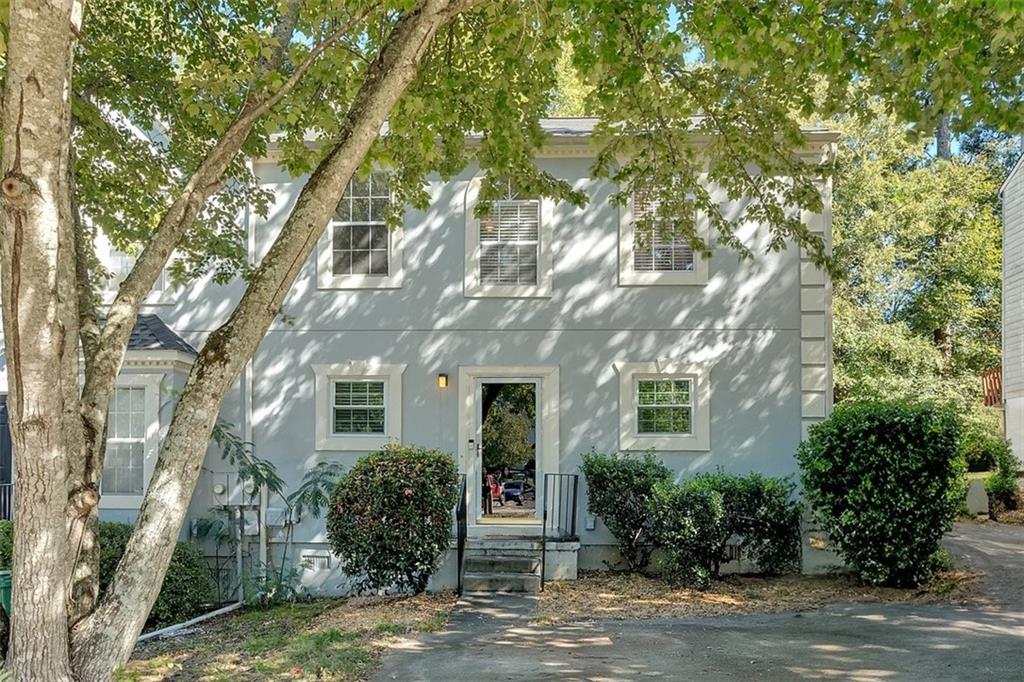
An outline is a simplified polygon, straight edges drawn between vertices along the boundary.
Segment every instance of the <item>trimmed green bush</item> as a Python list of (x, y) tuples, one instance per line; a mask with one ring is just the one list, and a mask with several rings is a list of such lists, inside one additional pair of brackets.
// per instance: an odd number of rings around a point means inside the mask
[(664, 553), (662, 566), (664, 578), (671, 583), (679, 583), (702, 589), (707, 588), (716, 575), (720, 556), (720, 532), (725, 514), (722, 495), (707, 487), (676, 485), (668, 480), (655, 484), (648, 508), (654, 542)]
[(797, 452), (805, 495), (817, 519), (848, 566), (865, 582), (903, 587), (916, 586), (930, 578), (942, 535), (951, 528), (965, 487), (965, 465), (958, 448), (960, 422), (953, 410), (928, 403), (861, 401), (840, 403), (828, 420), (814, 427)]
[(632, 572), (643, 572), (648, 565), (654, 548), (653, 521), (649, 509), (655, 486), (660, 483), (671, 481), (673, 472), (650, 452), (641, 457), (628, 454), (607, 454), (592, 452), (583, 455), (581, 469), (586, 479), (588, 488), (588, 511), (601, 518), (618, 542), (620, 552)]
[(1011, 450), (1008, 443), (1005, 439), (1001, 439), (1001, 447), (995, 452), (996, 472), (985, 481), (986, 492), (989, 494), (991, 511), (1016, 510), (1020, 503), (1020, 491), (1018, 478), (1019, 462)]
[(453, 508), (457, 499), (458, 474), (452, 454), (415, 446), (389, 445), (381, 451), (365, 456), (339, 480), (332, 492), (327, 518), (327, 534), (333, 550), (341, 559), (347, 573), (354, 577), (357, 590), (384, 591), (392, 588), (418, 593), (423, 591), (450, 543)]
[(712, 577), (718, 578), (720, 564), (727, 559), (726, 548), (730, 538), (738, 537), (740, 552), (755, 563), (761, 573), (772, 575), (798, 571), (800, 564), (800, 538), (801, 504), (794, 498), (795, 484), (786, 478), (771, 478), (755, 472), (745, 475), (731, 474), (720, 470), (714, 473), (700, 474), (683, 484), (688, 487), (715, 491), (722, 496), (723, 517), (715, 533), (717, 547), (716, 556), (712, 561)]
[[(208, 568), (200, 552), (188, 542), (177, 542), (161, 590), (147, 621), (147, 628), (159, 627), (182, 622), (202, 613), (214, 601), (214, 585)], [(99, 579), (101, 593), (107, 589), (133, 530), (133, 525), (111, 522), (100, 522), (100, 570)], [(13, 522), (0, 520), (0, 569), (10, 569), (13, 534)]]

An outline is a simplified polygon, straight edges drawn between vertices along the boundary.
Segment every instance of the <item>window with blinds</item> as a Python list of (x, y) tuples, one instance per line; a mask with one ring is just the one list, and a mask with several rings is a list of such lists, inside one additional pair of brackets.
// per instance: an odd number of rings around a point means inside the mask
[(660, 202), (648, 192), (634, 192), (633, 197), (634, 242), (633, 257), (633, 269), (639, 272), (679, 272), (692, 271), (694, 267), (694, 253), (686, 240), (667, 234), (660, 224), (658, 214)]
[(692, 382), (688, 379), (659, 380), (638, 380), (636, 386), (637, 432), (641, 434), (692, 434)]
[(107, 439), (104, 461), (101, 488), (103, 493), (141, 495), (143, 491), (145, 442), (146, 438), (145, 407), (145, 387), (117, 387), (114, 392), (108, 414)]
[(339, 203), (331, 224), (332, 234), (332, 271), (334, 275), (367, 275), (388, 276), (390, 267), (390, 232), (385, 222), (385, 215), (390, 199), (386, 173), (374, 173), (364, 179), (353, 177), (345, 194)]
[(480, 244), (479, 277), (481, 283), (487, 285), (538, 285), (540, 214), (540, 198), (521, 195), (508, 180), (503, 196), (492, 202), (491, 211), (479, 220), (479, 240)]
[(385, 434), (385, 383), (381, 381), (360, 381), (354, 382), (336, 381), (334, 385), (333, 408), (333, 433), (338, 435), (355, 434)]

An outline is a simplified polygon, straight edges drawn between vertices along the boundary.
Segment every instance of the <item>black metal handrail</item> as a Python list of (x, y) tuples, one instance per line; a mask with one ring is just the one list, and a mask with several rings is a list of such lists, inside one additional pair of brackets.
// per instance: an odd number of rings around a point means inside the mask
[(8, 521), (13, 520), (14, 512), (14, 483), (0, 484), (0, 520)]
[(579, 475), (575, 474), (544, 474), (541, 552), (541, 573), (540, 590), (544, 589), (546, 565), (546, 546), (549, 539), (556, 541), (578, 540), (576, 530)]
[(460, 476), (458, 499), (455, 509), (455, 514), (457, 530), (456, 534), (457, 554), (457, 593), (460, 597), (463, 592), (463, 586), (465, 551), (468, 532), (468, 500), (466, 474)]

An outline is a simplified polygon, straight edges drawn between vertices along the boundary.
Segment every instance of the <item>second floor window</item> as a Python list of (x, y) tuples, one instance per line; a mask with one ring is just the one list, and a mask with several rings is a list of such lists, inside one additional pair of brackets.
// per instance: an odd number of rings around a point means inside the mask
[(633, 257), (633, 270), (639, 272), (682, 272), (693, 271), (695, 262), (694, 254), (687, 240), (666, 233), (666, 226), (662, 226), (658, 217), (659, 202), (647, 192), (634, 192), (633, 197), (633, 216), (636, 223), (634, 234)]
[(390, 270), (390, 231), (385, 222), (385, 215), (390, 199), (386, 173), (374, 173), (366, 179), (353, 177), (337, 208), (331, 224), (331, 271), (334, 276), (362, 275), (388, 277)]
[(501, 197), (493, 202), (490, 212), (479, 220), (479, 282), (485, 285), (538, 285), (539, 238), (541, 214), (539, 198), (523, 195), (516, 190), (511, 181), (507, 181)]

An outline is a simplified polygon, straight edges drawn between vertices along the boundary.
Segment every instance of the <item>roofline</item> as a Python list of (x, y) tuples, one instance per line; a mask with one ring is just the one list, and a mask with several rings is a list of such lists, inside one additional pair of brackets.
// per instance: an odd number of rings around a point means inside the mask
[[(592, 145), (593, 136), (592, 131), (593, 126), (599, 119), (595, 117), (544, 117), (541, 121), (552, 121), (576, 122), (584, 124), (584, 128), (578, 131), (570, 131), (565, 128), (547, 131), (545, 143), (537, 152), (542, 154), (544, 148), (550, 147), (563, 148), (573, 146), (581, 149)], [(821, 126), (801, 126), (800, 128), (807, 143), (824, 146), (837, 143), (841, 138), (841, 131)], [(260, 157), (254, 159), (254, 161), (276, 161), (280, 151), (279, 136), (272, 135), (267, 148), (267, 153)], [(694, 143), (705, 144), (715, 136), (705, 133), (694, 134)], [(821, 149), (812, 149), (802, 148), (793, 151), (796, 156), (805, 156), (822, 151)], [(474, 132), (465, 136), (471, 142), (478, 142), (483, 136)], [(306, 143), (312, 145), (318, 144), (319, 140), (307, 133)], [(689, 119), (694, 122), (702, 120), (702, 116), (694, 116)], [(387, 122), (382, 127), (382, 134), (386, 134)], [(590, 123), (589, 129), (585, 126)]]
[(1007, 185), (1014, 176), (1024, 168), (1024, 150), (1019, 155), (1016, 162), (1007, 175), (1000, 187), (997, 194), (1001, 198)]

